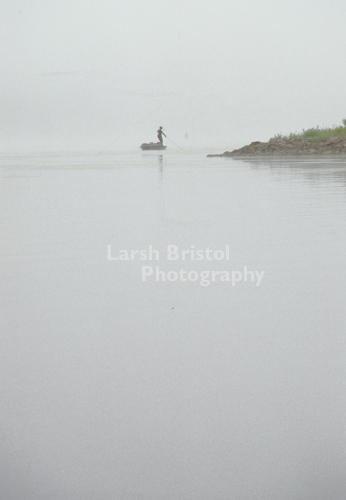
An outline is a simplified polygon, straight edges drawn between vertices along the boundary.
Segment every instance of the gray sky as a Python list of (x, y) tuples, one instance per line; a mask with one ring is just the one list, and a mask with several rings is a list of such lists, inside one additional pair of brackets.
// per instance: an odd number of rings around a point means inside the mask
[(167, 135), (180, 144), (186, 144), (185, 133), (191, 145), (230, 147), (243, 145), (254, 140), (267, 140), (278, 132), (287, 133), (316, 125), (327, 126), (338, 124), (346, 117), (346, 108), (344, 87), (346, 68), (343, 62), (346, 46), (345, 26), (346, 6), (344, 0), (293, 0), (289, 2), (266, 0), (197, 0), (168, 2), (156, 0), (100, 0), (96, 3), (85, 0), (31, 0), (1, 0), (0, 26), (2, 73), (0, 85), (1, 91), (1, 150), (26, 149), (92, 149), (138, 147), (142, 142), (156, 140), (156, 131), (159, 125), (164, 126)]

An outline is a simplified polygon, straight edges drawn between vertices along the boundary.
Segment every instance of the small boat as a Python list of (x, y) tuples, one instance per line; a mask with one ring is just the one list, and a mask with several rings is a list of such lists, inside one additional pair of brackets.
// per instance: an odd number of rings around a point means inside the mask
[(143, 150), (165, 150), (167, 147), (158, 142), (159, 143), (155, 143), (151, 142), (149, 143), (144, 143), (139, 147)]

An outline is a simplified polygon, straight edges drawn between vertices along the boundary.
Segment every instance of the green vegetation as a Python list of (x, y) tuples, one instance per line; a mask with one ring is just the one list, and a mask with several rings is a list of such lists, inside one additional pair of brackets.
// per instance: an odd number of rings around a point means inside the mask
[(343, 122), (343, 126), (336, 126), (336, 125), (331, 128), (319, 128), (319, 125), (315, 128), (311, 128), (307, 130), (304, 130), (300, 133), (291, 133), (288, 135), (283, 136), (282, 134), (275, 135), (273, 139), (279, 140), (280, 139), (286, 140), (298, 138), (305, 139), (312, 141), (326, 141), (333, 137), (346, 137), (346, 118), (341, 122)]

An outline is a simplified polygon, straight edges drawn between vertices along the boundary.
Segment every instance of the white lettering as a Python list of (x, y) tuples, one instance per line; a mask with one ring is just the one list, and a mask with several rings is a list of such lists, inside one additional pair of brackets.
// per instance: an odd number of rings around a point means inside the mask
[(215, 281), (216, 275), (220, 274), (222, 272), (218, 271), (212, 271), (212, 281)]
[(224, 252), (220, 250), (216, 250), (213, 254), (215, 260), (223, 260), (225, 256)]
[(141, 250), (140, 253), (140, 260), (147, 260), (147, 252), (145, 250)]
[(247, 270), (247, 266), (244, 266), (244, 281), (248, 281), (247, 280), (248, 275), (250, 275), (251, 279), (251, 281), (254, 281), (254, 272), (250, 271)]
[(111, 245), (108, 245), (107, 248), (107, 259), (110, 260), (118, 260), (118, 258), (116, 257), (112, 257), (111, 252), (112, 254), (111, 249)]
[(130, 260), (129, 254), (127, 250), (121, 250), (119, 253), (119, 260)]
[(258, 280), (255, 286), (259, 286), (260, 283), (262, 279), (265, 272), (266, 271), (263, 271), (259, 274), (256, 270), (255, 272), (256, 276), (257, 276)]
[(241, 280), (242, 278), (242, 273), (238, 271), (232, 271), (232, 286), (236, 286), (235, 285), (236, 282)]
[(229, 272), (227, 271), (222, 271), (224, 272), (220, 272), (220, 281), (231, 281), (229, 274)]
[(135, 255), (138, 254), (139, 254), (139, 250), (131, 250), (131, 260), (135, 260)]
[(211, 251), (209, 247), (205, 250), (206, 255), (206, 259), (209, 260), (213, 260), (213, 257), (210, 256)]
[(199, 260), (204, 260), (204, 254), (203, 250), (198, 250), (194, 253), (196, 253), (196, 259)]
[(170, 281), (176, 281), (178, 278), (178, 273), (175, 271), (171, 271), (167, 273), (167, 279)]
[(156, 278), (155, 276), (156, 281), (160, 281), (160, 276), (162, 279), (162, 281), (165, 281), (165, 274), (164, 272), (159, 270), (159, 266), (157, 266), (155, 267), (156, 271)]
[(176, 260), (179, 258), (178, 247), (179, 246), (173, 245), (168, 245), (167, 248), (167, 260)]
[(153, 249), (152, 245), (149, 245), (149, 260), (153, 260), (153, 254), (155, 254), (155, 259), (158, 260), (159, 260), (159, 251), (157, 250), (153, 250)]
[(146, 277), (152, 275), (153, 273), (153, 268), (150, 266), (142, 266), (142, 281), (146, 281)]
[(189, 250), (182, 250), (182, 260), (185, 260), (186, 255), (191, 253), (191, 251)]
[(190, 271), (188, 274), (188, 279), (191, 281), (196, 281), (198, 279), (199, 275), (196, 271)]
[(210, 272), (211, 271), (202, 271), (200, 277), (201, 275), (201, 278), (200, 285), (205, 286), (209, 286), (210, 284), (209, 278)]
[(186, 281), (186, 278), (184, 278), (184, 274), (186, 274), (186, 271), (182, 268), (179, 272), (179, 277), (181, 281)]

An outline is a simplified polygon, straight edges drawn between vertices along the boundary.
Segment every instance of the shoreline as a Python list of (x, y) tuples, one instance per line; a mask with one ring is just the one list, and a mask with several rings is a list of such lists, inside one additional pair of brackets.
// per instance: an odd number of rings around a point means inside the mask
[(334, 137), (325, 141), (314, 141), (306, 139), (297, 138), (289, 139), (271, 139), (267, 142), (255, 141), (238, 149), (231, 151), (226, 151), (221, 154), (208, 154), (207, 157), (223, 157), (246, 156), (291, 156), (310, 155), (346, 155), (346, 137)]

